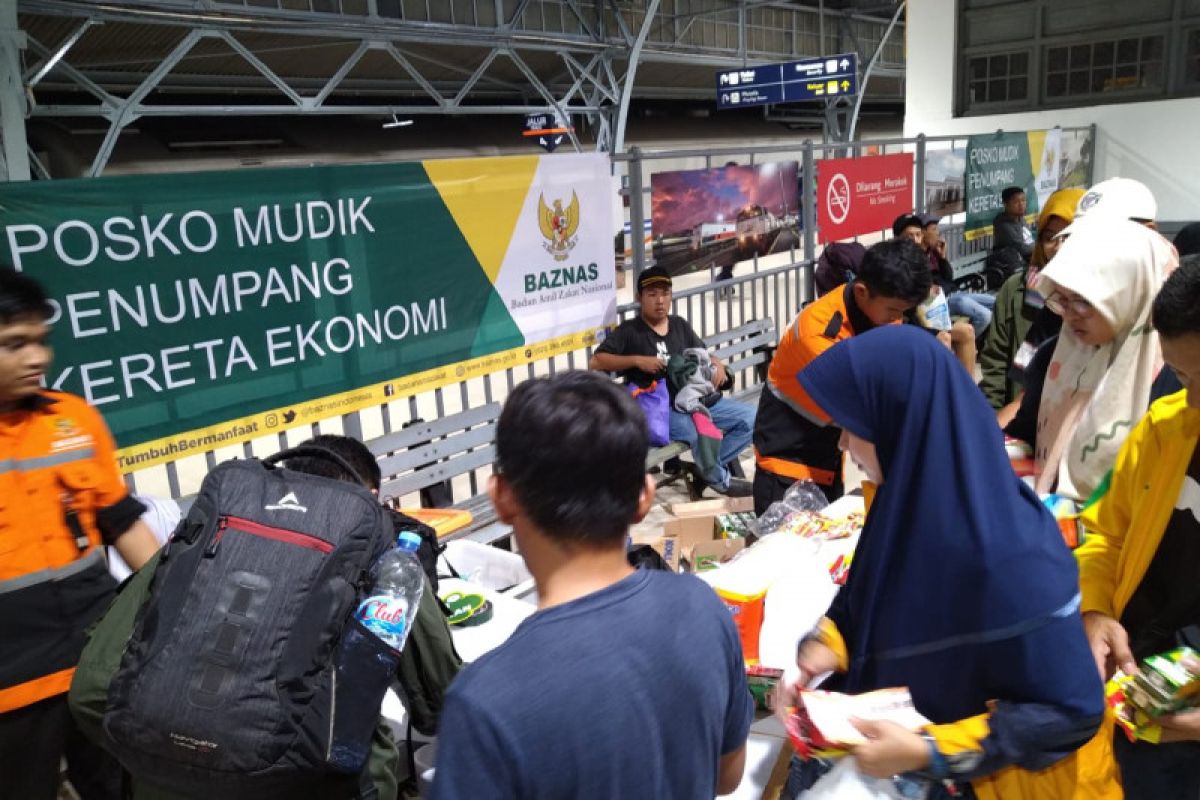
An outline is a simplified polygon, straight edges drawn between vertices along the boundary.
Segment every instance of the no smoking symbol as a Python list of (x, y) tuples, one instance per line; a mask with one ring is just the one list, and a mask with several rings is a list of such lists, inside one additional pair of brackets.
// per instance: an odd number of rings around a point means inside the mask
[(847, 179), (843, 174), (839, 173), (833, 176), (827, 188), (826, 198), (826, 206), (829, 211), (831, 219), (834, 224), (842, 224), (848, 216), (851, 205), (850, 191)]

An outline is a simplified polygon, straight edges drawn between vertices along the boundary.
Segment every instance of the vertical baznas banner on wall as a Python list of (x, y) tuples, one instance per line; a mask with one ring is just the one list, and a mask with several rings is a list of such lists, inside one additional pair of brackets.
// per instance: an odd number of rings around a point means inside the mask
[(135, 469), (270, 433), (578, 348), (591, 341), (596, 329), (614, 323), (616, 309), (610, 167), (604, 155), (561, 155), (0, 184), (0, 258), (46, 285), (54, 299), (54, 364), (46, 378), (48, 388), (82, 395), (103, 413), (117, 440), (122, 469)]
[(1027, 219), (1034, 220), (1046, 198), (1058, 188), (1061, 171), (1061, 130), (1056, 129), (1030, 132), (1000, 132), (969, 137), (966, 151), (965, 194), (966, 215), (965, 235), (968, 240), (990, 233), (993, 220), (1003, 209), (1002, 192), (1007, 186), (1018, 186), (1024, 189), (1027, 200)]

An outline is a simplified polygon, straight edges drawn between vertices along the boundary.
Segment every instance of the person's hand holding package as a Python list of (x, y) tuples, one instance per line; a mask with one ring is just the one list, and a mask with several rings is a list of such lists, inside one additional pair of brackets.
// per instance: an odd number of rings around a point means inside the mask
[(855, 719), (852, 724), (868, 739), (867, 743), (853, 747), (850, 753), (855, 759), (860, 772), (875, 778), (885, 778), (902, 773), (920, 770), (929, 766), (931, 758), (930, 746), (922, 736), (893, 722)]
[(1102, 681), (1108, 680), (1118, 668), (1130, 675), (1136, 671), (1136, 664), (1131, 651), (1127, 632), (1118, 621), (1100, 612), (1090, 611), (1083, 615), (1084, 629)]
[(813, 637), (809, 637), (802, 641), (798, 649), (796, 664), (799, 671), (799, 677), (796, 681), (780, 680), (769, 704), (781, 721), (786, 720), (788, 709), (795, 705), (796, 696), (801, 689), (808, 688), (817, 677), (838, 669), (839, 665), (838, 655), (832, 648)]

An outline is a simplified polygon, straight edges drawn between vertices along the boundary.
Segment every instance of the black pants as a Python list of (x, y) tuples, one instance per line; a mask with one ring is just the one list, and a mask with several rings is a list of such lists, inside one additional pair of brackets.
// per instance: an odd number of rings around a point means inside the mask
[(101, 748), (87, 739), (78, 729), (68, 709), (67, 696), (63, 694), (13, 711), (0, 714), (0, 800), (57, 800), (60, 780), (60, 761), (65, 755), (71, 783), (83, 800), (121, 800), (121, 769), (118, 763)]
[(1145, 742), (1132, 742), (1118, 729), (1114, 735), (1114, 753), (1120, 769), (1122, 786), (1126, 800), (1165, 800), (1169, 798), (1180, 798), (1184, 800), (1195, 800), (1200, 793), (1200, 743), (1188, 742), (1155, 745)]

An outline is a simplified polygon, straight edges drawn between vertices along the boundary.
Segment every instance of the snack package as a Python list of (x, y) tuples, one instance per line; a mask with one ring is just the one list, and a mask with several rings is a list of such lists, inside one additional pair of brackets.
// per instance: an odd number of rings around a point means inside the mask
[(1042, 498), (1043, 505), (1052, 513), (1067, 546), (1072, 549), (1076, 549), (1083, 543), (1083, 529), (1078, 520), (1080, 510), (1078, 505), (1073, 499), (1050, 493)]
[(817, 538), (825, 540), (848, 538), (860, 530), (865, 521), (865, 515), (858, 511), (838, 519), (831, 519), (819, 513), (810, 511), (798, 511), (791, 514), (783, 520), (780, 530), (805, 538)]
[(738, 539), (743, 538), (752, 541), (757, 537), (756, 528), (757, 518), (751, 510), (747, 512), (735, 512), (720, 514), (716, 517), (715, 529), (716, 539)]
[(1114, 711), (1118, 723), (1132, 742), (1139, 739), (1157, 744), (1161, 740), (1162, 728), (1155, 720), (1162, 716), (1200, 707), (1200, 654), (1188, 647), (1181, 647), (1146, 659), (1138, 671), (1131, 675), (1118, 670), (1106, 685), (1106, 699)]
[(928, 329), (939, 331), (948, 331), (953, 327), (947, 299), (945, 294), (941, 288), (935, 286), (931, 291), (929, 297), (917, 306), (916, 315), (920, 325)]
[(750, 691), (756, 702), (757, 707), (761, 710), (769, 710), (767, 701), (783, 675), (783, 670), (755, 664), (746, 665), (746, 673), (747, 681)]
[(820, 758), (836, 758), (849, 754), (851, 747), (866, 743), (866, 737), (852, 724), (851, 719), (891, 721), (911, 731), (919, 731), (932, 723), (917, 712), (907, 688), (889, 688), (857, 695), (852, 695), (816, 690), (803, 690), (797, 695), (796, 706), (789, 709), (785, 725), (797, 755), (803, 759)]
[(1026, 443), (1020, 440), (1006, 436), (1004, 440), (1006, 452), (1012, 466), (1018, 477), (1034, 476), (1036, 465), (1032, 448)]

